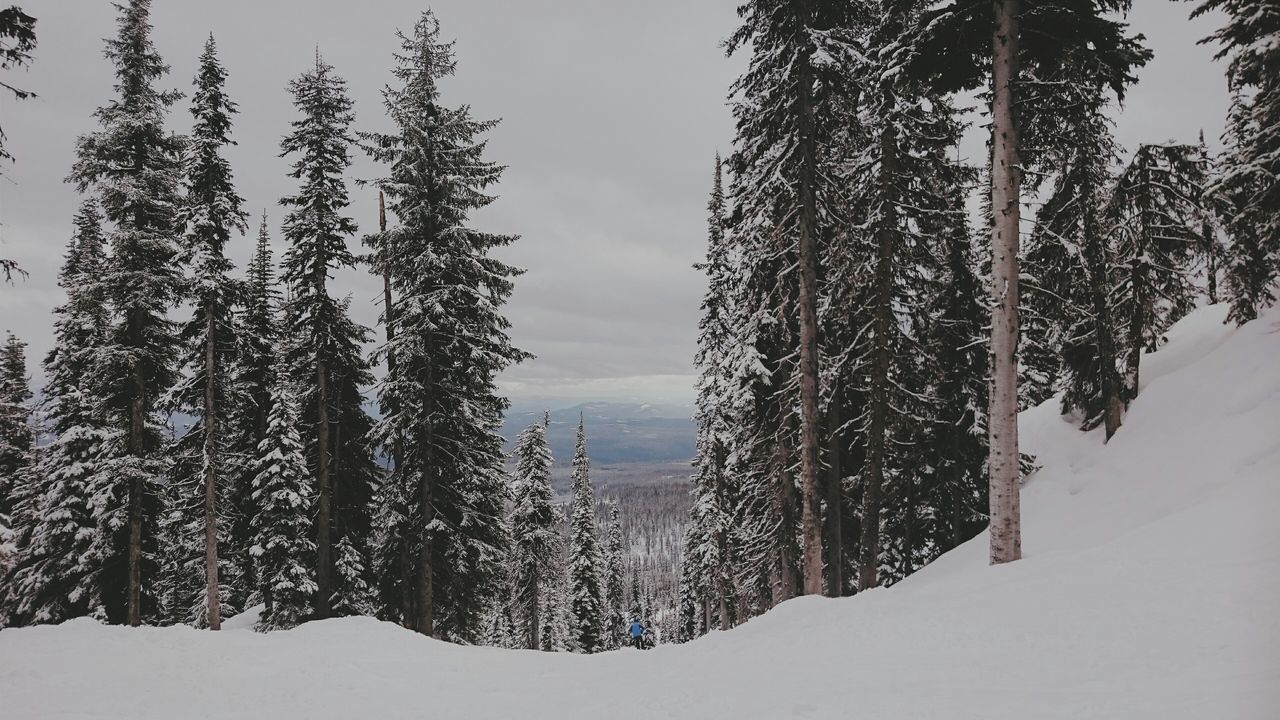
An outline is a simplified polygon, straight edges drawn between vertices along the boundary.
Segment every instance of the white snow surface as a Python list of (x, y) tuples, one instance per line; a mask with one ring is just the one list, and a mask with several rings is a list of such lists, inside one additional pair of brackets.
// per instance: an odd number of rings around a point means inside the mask
[(583, 656), (456, 646), (420, 637), (391, 624), (359, 617), (311, 623), (289, 632), (259, 634), (233, 619), (221, 634), (190, 629), (106, 627), (88, 619), (0, 633), (0, 719), (44, 718), (594, 718), (824, 718), (1033, 720), (1038, 718), (1269, 719), (1280, 714), (1280, 309), (1240, 329), (1223, 326), (1224, 307), (1202, 308), (1173, 329), (1167, 346), (1143, 360), (1144, 389), (1115, 438), (1104, 447), (1100, 432), (1082, 433), (1058, 415), (1056, 400), (1021, 415), (1022, 442), (1043, 468), (1023, 490), (1024, 561), (988, 568), (984, 534), (897, 586), (839, 600), (801, 597), (741, 627), (684, 645)]

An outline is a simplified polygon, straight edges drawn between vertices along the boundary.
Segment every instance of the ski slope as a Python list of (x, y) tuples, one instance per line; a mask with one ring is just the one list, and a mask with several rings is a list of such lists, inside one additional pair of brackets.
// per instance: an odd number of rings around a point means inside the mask
[(995, 568), (986, 566), (986, 536), (978, 537), (897, 586), (839, 600), (801, 597), (737, 629), (681, 646), (584, 656), (455, 646), (422, 638), (390, 624), (359, 618), (324, 621), (268, 636), (246, 631), (235, 619), (222, 634), (179, 628), (109, 628), (88, 620), (0, 632), (0, 719), (46, 718), (557, 718), (824, 718), (1033, 720), (1041, 718), (1159, 720), (1222, 718), (1275, 720), (1280, 710), (1280, 310), (1238, 330), (1223, 325), (1224, 307), (1203, 308), (1174, 328), (1167, 346), (1143, 361), (1144, 392), (1106, 447), (1099, 432), (1084, 434), (1058, 416), (1055, 401), (1021, 415), (1023, 443), (1044, 468), (1027, 484), (1023, 497), (1024, 561)]

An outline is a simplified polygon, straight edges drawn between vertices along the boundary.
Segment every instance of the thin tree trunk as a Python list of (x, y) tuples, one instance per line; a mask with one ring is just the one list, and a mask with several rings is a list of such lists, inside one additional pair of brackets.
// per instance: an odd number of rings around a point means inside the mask
[(1020, 516), (1020, 470), (1018, 436), (1017, 348), (1019, 333), (1018, 306), (1018, 262), (1021, 172), (1018, 154), (1018, 132), (1015, 116), (1013, 84), (1018, 72), (1020, 4), (1018, 0), (995, 0), (995, 26), (993, 40), (993, 105), (992, 207), (994, 216), (992, 232), (992, 287), (991, 390), (989, 420), (990, 526), (990, 563), (997, 564), (1018, 560), (1021, 556)]
[[(142, 478), (139, 472), (135, 471), (130, 474), (128, 515), (130, 530), (128, 555), (127, 606), (127, 624), (135, 627), (140, 624), (141, 614), (141, 562), (143, 498), (144, 487)], [(146, 385), (135, 370), (135, 395), (130, 404), (130, 452), (136, 458), (142, 458), (144, 454), (143, 442), (144, 438), (144, 419), (142, 394)]]
[(843, 571), (844, 567), (842, 515), (844, 502), (843, 481), (843, 471), (841, 437), (839, 431), (842, 424), (841, 415), (841, 406), (839, 398), (833, 393), (831, 407), (829, 455), (830, 469), (827, 482), (826, 503), (827, 586), (826, 593), (829, 597), (839, 597), (843, 595), (844, 587)]
[(1150, 215), (1150, 199), (1147, 190), (1150, 186), (1149, 171), (1142, 159), (1143, 164), (1139, 177), (1139, 219), (1137, 237), (1136, 257), (1131, 261), (1130, 278), (1133, 308), (1129, 321), (1129, 332), (1126, 365), (1127, 400), (1132, 400), (1138, 395), (1140, 384), (1140, 363), (1148, 320), (1147, 313), (1149, 266), (1147, 255), (1149, 251), (1149, 234), (1152, 223)]
[[(417, 632), (430, 636), (434, 634), (433, 604), (433, 570), (431, 553), (432, 549), (427, 529), (434, 519), (434, 507), (432, 501), (432, 467), (423, 467), (419, 501), (419, 507), (422, 525), (422, 533), (418, 565)], [(426, 420), (423, 430), (424, 436), (420, 447), (433, 448), (433, 429), (430, 420)], [(424, 387), (429, 391), (432, 387), (432, 370), (428, 365)]]
[(870, 401), (860, 542), (861, 552), (858, 583), (859, 591), (877, 587), (881, 529), (881, 500), (888, 439), (890, 366), (889, 339), (894, 323), (892, 300), (892, 262), (897, 230), (897, 210), (893, 197), (894, 176), (897, 171), (897, 136), (892, 124), (886, 124), (880, 135), (880, 177), (882, 201), (877, 237), (875, 308), (870, 387)]
[(540, 595), (540, 579), (535, 569), (531, 582), (531, 591), (528, 609), (528, 649), (535, 650), (540, 650), (540, 630), (539, 621), (540, 609), (539, 605)]
[(776, 605), (795, 596), (797, 583), (795, 558), (793, 556), (793, 530), (795, 519), (795, 488), (789, 473), (789, 463), (791, 448), (786, 436), (787, 429), (784, 422), (779, 431), (774, 471), (776, 479), (775, 500), (777, 505), (781, 535), (778, 541), (772, 603)]
[(327, 373), (324, 362), (317, 362), (318, 417), (318, 441), (317, 474), (319, 493), (316, 525), (317, 541), (317, 592), (315, 612), (317, 618), (322, 619), (330, 617), (332, 588), (331, 575), (332, 568), (331, 555), (331, 502), (332, 490), (330, 476), (329, 431)]
[(205, 347), (205, 371), (206, 375), (204, 405), (205, 440), (204, 445), (204, 495), (206, 554), (206, 596), (209, 630), (221, 630), (218, 554), (218, 522), (216, 502), (217, 432), (214, 386), (215, 380), (214, 326), (211, 314), (207, 319)]
[(816, 158), (811, 90), (807, 69), (808, 59), (801, 59), (802, 68), (799, 81), (800, 103), (800, 137), (801, 161), (799, 184), (800, 217), (798, 246), (799, 284), (798, 304), (799, 310), (801, 430), (800, 436), (801, 470), (803, 594), (820, 594), (822, 590), (822, 537), (820, 496), (818, 486), (819, 446), (818, 393), (818, 334), (816, 310), (817, 296), (817, 225), (815, 192), (816, 172)]

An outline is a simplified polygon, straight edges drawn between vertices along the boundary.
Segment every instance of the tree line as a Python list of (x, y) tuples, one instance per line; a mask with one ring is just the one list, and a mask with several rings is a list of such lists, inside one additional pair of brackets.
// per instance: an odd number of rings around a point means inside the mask
[[(845, 595), (898, 581), (988, 527), (992, 564), (1020, 558), (1019, 486), (1035, 464), (1017, 445), (1017, 412), (1056, 397), (1064, 416), (1111, 439), (1141, 390), (1141, 356), (1158, 349), (1168, 328), (1202, 301), (1229, 303), (1228, 322), (1245, 323), (1274, 301), (1280, 251), (1280, 49), (1254, 40), (1280, 32), (1280, 17), (1258, 0), (1202, 0), (1192, 14), (1222, 12), (1228, 24), (1205, 41), (1219, 44), (1232, 101), (1220, 156), (1211, 155), (1202, 137), (1122, 149), (1112, 135), (1112, 117), (1152, 53), (1125, 20), (1129, 0), (748, 0), (739, 7), (740, 26), (725, 43), (728, 54), (749, 54), (748, 66), (729, 91), (737, 129), (731, 156), (714, 164), (697, 357), (697, 460), (680, 580), (680, 634), (684, 639), (735, 625), (797, 594)], [(978, 94), (990, 132), (987, 164), (974, 168), (959, 159), (958, 145), (966, 120), (959, 93)], [(967, 205), (981, 196), (981, 224), (974, 228)], [(1033, 199), (1037, 210), (1025, 234), (1021, 214)]]
[[(550, 502), (550, 454), (541, 431), (526, 430), (510, 477), (499, 428), (507, 403), (494, 384), (499, 371), (530, 356), (512, 345), (503, 308), (521, 271), (494, 258), (493, 251), (518, 239), (474, 229), (470, 216), (490, 203), (504, 168), (486, 158), (485, 135), (497, 124), (441, 100), (440, 84), (455, 73), (456, 54), (429, 10), (398, 40), (392, 84), (382, 91), (389, 132), (358, 132), (346, 83), (317, 50), (312, 67), (287, 84), (297, 114), (279, 146), (297, 190), (280, 200), (285, 251), (277, 265), (265, 212), (246, 273), (238, 276), (226, 248), (247, 232), (249, 221), (226, 155), (237, 109), (212, 35), (203, 48), (190, 97), (191, 132), (181, 136), (165, 126), (182, 93), (163, 88), (168, 68), (153, 45), (149, 0), (132, 0), (119, 6), (118, 34), (106, 42), (105, 56), (115, 69), (115, 97), (96, 111), (97, 130), (81, 135), (69, 179), (83, 195), (58, 279), (67, 300), (55, 310), (54, 347), (43, 361), (47, 381), (33, 416), (23, 343), (10, 335), (0, 356), (0, 626), (52, 623), (83, 615), (116, 624), (185, 624), (217, 630), (224, 619), (261, 603), (261, 631), (342, 615), (376, 615), (421, 633), (460, 642), (515, 642), (548, 649), (600, 650), (612, 642), (605, 618), (622, 615), (623, 551), (617, 514), (604, 537), (596, 526), (584, 428), (580, 428), (570, 558), (562, 558), (563, 511)], [(337, 271), (361, 266), (383, 278), (382, 341), (372, 358), (362, 351), (374, 333), (351, 318), (351, 299), (336, 295), (330, 281)], [(348, 169), (356, 152), (365, 152), (384, 167), (383, 176), (366, 182), (381, 194), (379, 229), (362, 236), (349, 213)], [(364, 394), (380, 359), (387, 371), (377, 384), (378, 418), (366, 411)], [(177, 307), (190, 308), (189, 319), (173, 320)], [(191, 417), (189, 427), (174, 428), (173, 417)]]

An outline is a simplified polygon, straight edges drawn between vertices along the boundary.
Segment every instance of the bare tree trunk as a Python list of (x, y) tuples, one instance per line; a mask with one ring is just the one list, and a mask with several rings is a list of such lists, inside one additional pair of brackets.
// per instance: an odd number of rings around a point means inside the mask
[[(128, 515), (130, 530), (128, 555), (127, 606), (127, 624), (135, 627), (140, 624), (141, 612), (141, 558), (144, 486), (140, 473), (136, 470), (130, 474), (129, 487), (129, 502)], [(142, 458), (144, 454), (143, 440), (145, 431), (142, 394), (146, 385), (135, 370), (135, 395), (130, 404), (130, 452), (136, 458)]]
[(1018, 132), (1015, 117), (1013, 86), (1018, 70), (1020, 0), (994, 0), (993, 71), (992, 206), (994, 217), (992, 232), (992, 287), (991, 390), (989, 419), (990, 527), (990, 563), (995, 564), (1018, 560), (1021, 556), (1020, 518), (1020, 470), (1018, 436), (1017, 348), (1019, 335), (1018, 304), (1018, 262), (1021, 172), (1018, 155)]
[(1144, 163), (1140, 172), (1139, 185), (1142, 190), (1139, 195), (1139, 224), (1137, 238), (1136, 257), (1131, 261), (1130, 278), (1133, 308), (1129, 320), (1129, 333), (1126, 360), (1126, 400), (1132, 400), (1138, 395), (1140, 384), (1140, 363), (1144, 342), (1145, 330), (1148, 322), (1147, 309), (1149, 274), (1149, 263), (1146, 256), (1149, 251), (1148, 239), (1152, 222), (1150, 210), (1150, 199), (1146, 189), (1150, 187), (1149, 172)]
[(818, 486), (819, 446), (818, 393), (818, 334), (816, 310), (817, 296), (817, 226), (815, 193), (816, 171), (816, 158), (811, 90), (808, 74), (804, 70), (809, 60), (803, 59), (800, 80), (800, 133), (801, 163), (799, 183), (800, 218), (799, 223), (798, 258), (800, 284), (798, 298), (799, 311), (801, 430), (800, 436), (801, 472), (803, 594), (818, 594), (822, 593), (822, 537), (820, 496)]
[(897, 169), (897, 135), (892, 125), (886, 124), (880, 135), (880, 180), (883, 196), (877, 235), (877, 252), (875, 278), (875, 301), (872, 346), (869, 419), (867, 433), (867, 449), (864, 479), (858, 590), (866, 590), (878, 586), (878, 567), (880, 552), (882, 490), (888, 438), (890, 365), (889, 338), (895, 321), (892, 303), (892, 260), (897, 231), (897, 209), (890, 194)]
[[(431, 637), (434, 633), (433, 602), (433, 569), (431, 553), (432, 549), (429, 535), (427, 529), (434, 519), (434, 508), (432, 500), (433, 468), (423, 466), (419, 502), (419, 507), (422, 525), (422, 534), (418, 563), (417, 632)], [(429, 448), (433, 447), (433, 428), (429, 419), (424, 424), (421, 447)], [(432, 387), (432, 369), (428, 367), (424, 386), (429, 392)]]
[(788, 429), (784, 424), (779, 430), (778, 446), (776, 452), (776, 466), (774, 470), (776, 479), (775, 498), (782, 534), (778, 542), (772, 603), (776, 605), (794, 597), (797, 584), (795, 559), (793, 555), (793, 536), (791, 535), (795, 520), (795, 489), (789, 473), (790, 444), (786, 436)]
[(844, 567), (842, 514), (844, 502), (843, 481), (843, 451), (839, 430), (842, 424), (841, 417), (841, 403), (834, 393), (831, 401), (830, 422), (831, 434), (829, 446), (830, 466), (826, 490), (827, 584), (826, 594), (830, 597), (841, 597), (844, 591)]
[(207, 318), (205, 348), (205, 366), (204, 419), (205, 427), (204, 450), (204, 499), (206, 550), (206, 596), (209, 630), (221, 630), (218, 554), (218, 522), (216, 501), (217, 433), (214, 385), (215, 379), (214, 324), (211, 316)]
[(331, 617), (332, 573), (331, 550), (331, 503), (332, 489), (330, 475), (329, 431), (327, 373), (324, 361), (317, 363), (318, 417), (317, 473), (319, 492), (316, 526), (317, 540), (317, 592), (315, 612), (317, 618), (323, 619)]
[(540, 650), (540, 632), (539, 621), (540, 609), (539, 605), (540, 587), (540, 579), (535, 569), (531, 582), (531, 592), (529, 605), (527, 610), (528, 614), (528, 649), (535, 650)]

